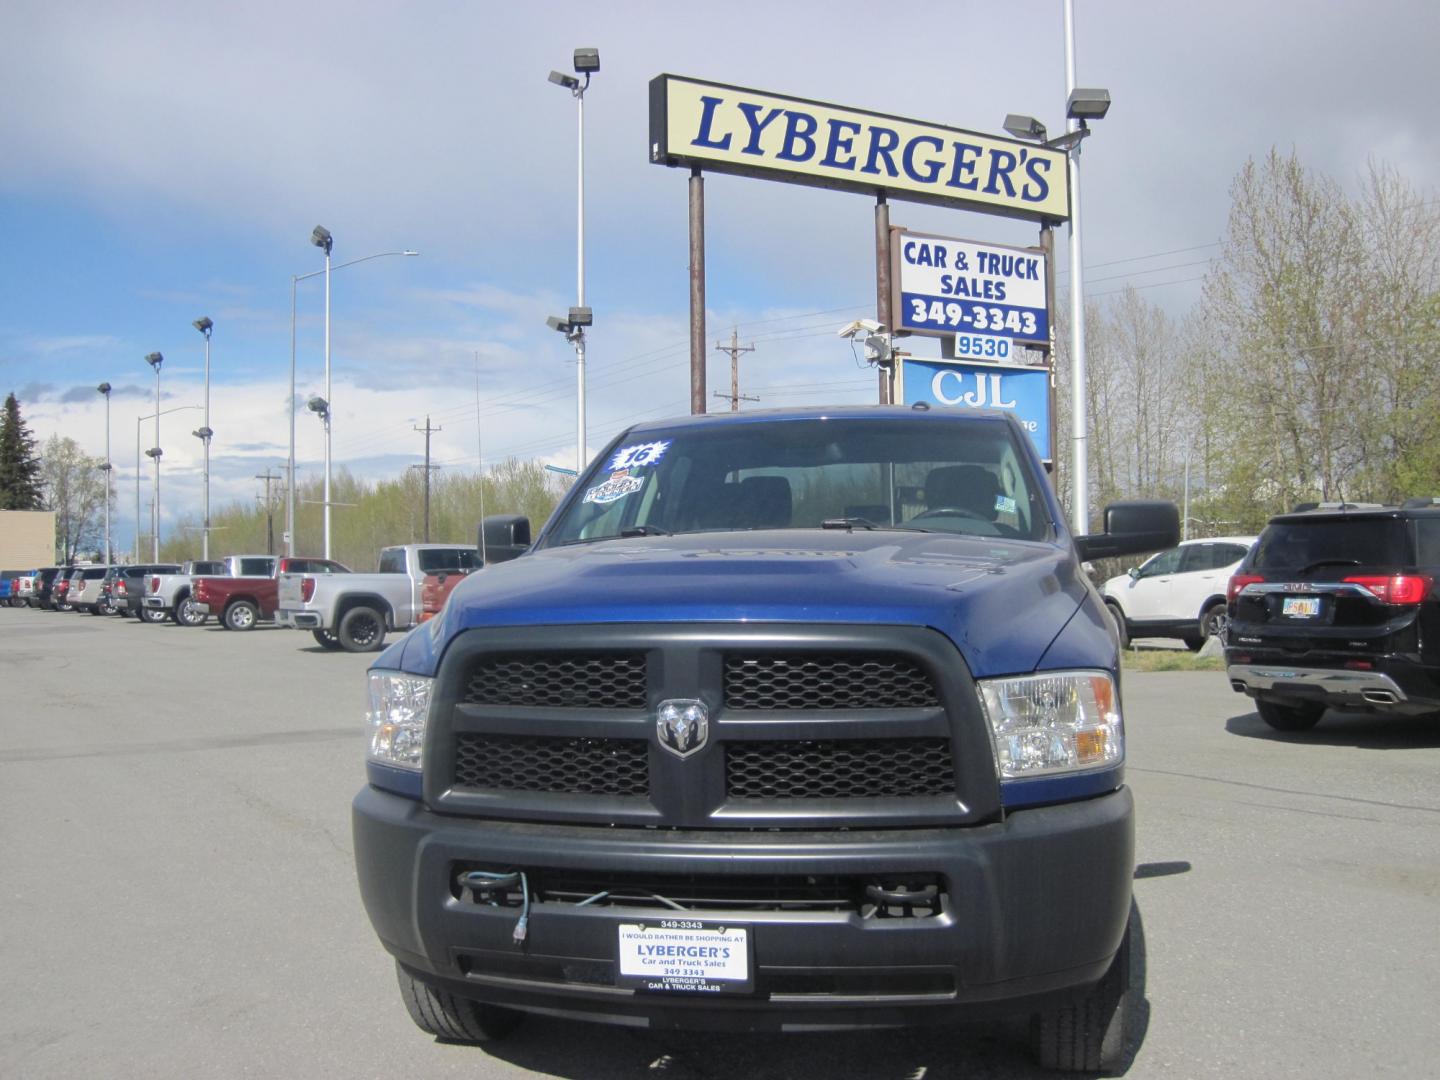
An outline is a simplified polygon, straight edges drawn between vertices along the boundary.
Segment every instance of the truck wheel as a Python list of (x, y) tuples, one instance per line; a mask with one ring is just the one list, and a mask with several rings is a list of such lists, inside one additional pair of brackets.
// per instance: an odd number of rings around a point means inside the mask
[(241, 600), (233, 603), (225, 610), (223, 620), (224, 625), (227, 629), (237, 631), (247, 631), (254, 628), (258, 619), (258, 610), (255, 605), (248, 601)]
[(433, 1036), (459, 1042), (482, 1043), (502, 1038), (510, 1033), (522, 1020), (523, 1014), (512, 1010), (459, 997), (429, 985), (413, 977), (397, 961), (396, 972), (402, 998), (413, 1021), (420, 1029)]
[(372, 651), (380, 648), (385, 636), (385, 625), (383, 615), (373, 608), (366, 606), (356, 606), (347, 611), (338, 624), (336, 632), (340, 646), (347, 651), (354, 652)]
[(1223, 646), (1226, 642), (1229, 620), (1228, 611), (1225, 603), (1214, 603), (1202, 613), (1199, 625), (1202, 641), (1214, 636), (1218, 636)]
[(312, 630), (312, 635), (317, 643), (323, 648), (329, 650), (339, 650), (341, 645), (335, 633), (331, 631), (322, 629)]
[(1308, 731), (1316, 725), (1323, 715), (1325, 708), (1324, 704), (1313, 702), (1304, 702), (1292, 705), (1286, 705), (1262, 699), (1257, 701), (1257, 710), (1261, 718), (1266, 724), (1279, 731), (1294, 732)]
[(1033, 1029), (1035, 1057), (1042, 1067), (1055, 1070), (1112, 1073), (1118, 1070), (1124, 1059), (1129, 1002), (1130, 932), (1127, 928), (1119, 950), (1103, 978), (1081, 998), (1037, 1015)]
[(1119, 646), (1122, 651), (1126, 650), (1129, 646), (1128, 634), (1123, 613), (1117, 604), (1106, 602), (1106, 608), (1116, 627), (1119, 639)]
[(152, 624), (164, 622), (170, 616), (166, 610), (147, 607), (142, 607), (139, 613), (139, 617), (143, 622)]
[(203, 626), (208, 619), (208, 615), (197, 612), (194, 608), (194, 603), (192, 597), (188, 595), (177, 602), (175, 609), (175, 621), (180, 625), (190, 627)]

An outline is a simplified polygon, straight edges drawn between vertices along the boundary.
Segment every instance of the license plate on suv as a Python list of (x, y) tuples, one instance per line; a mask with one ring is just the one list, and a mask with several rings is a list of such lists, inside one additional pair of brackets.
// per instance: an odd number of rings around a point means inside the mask
[(1281, 613), (1283, 617), (1298, 618), (1312, 618), (1318, 615), (1320, 611), (1320, 601), (1318, 597), (1287, 597), (1283, 599)]
[(734, 993), (752, 991), (753, 981), (749, 928), (691, 919), (661, 919), (647, 922), (620, 924), (618, 928), (617, 959), (617, 984), (639, 989), (683, 993)]

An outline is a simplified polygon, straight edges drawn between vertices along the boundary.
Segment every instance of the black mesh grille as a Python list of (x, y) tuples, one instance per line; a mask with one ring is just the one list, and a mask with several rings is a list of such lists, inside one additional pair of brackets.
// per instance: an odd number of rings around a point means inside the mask
[(730, 798), (831, 799), (840, 798), (933, 796), (954, 793), (955, 783), (949, 740), (941, 738), (780, 742), (737, 742), (726, 745), (726, 789)]
[(928, 674), (917, 663), (902, 657), (888, 656), (764, 654), (760, 655), (728, 655), (725, 661), (725, 705), (732, 709), (882, 709), (936, 707), (940, 702)]
[(485, 657), (477, 661), (470, 674), (464, 700), (471, 704), (568, 708), (644, 709), (646, 702), (646, 677), (644, 653), (570, 653), (505, 655)]
[(455, 783), (458, 788), (643, 797), (649, 795), (648, 744), (642, 740), (573, 737), (511, 736), (461, 734), (457, 737)]

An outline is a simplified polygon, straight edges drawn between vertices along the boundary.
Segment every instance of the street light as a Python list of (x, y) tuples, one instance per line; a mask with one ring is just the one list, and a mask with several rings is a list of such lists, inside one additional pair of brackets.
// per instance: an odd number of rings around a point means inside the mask
[(152, 560), (158, 563), (159, 559), (160, 487), (160, 468), (162, 452), (160, 448), (159, 423), (160, 411), (160, 374), (164, 355), (155, 351), (144, 358), (153, 367), (155, 374), (155, 391), (156, 411), (154, 415), (155, 421), (155, 435), (154, 446), (146, 453), (154, 462), (154, 480), (152, 510)]
[[(330, 276), (333, 238), (327, 229), (317, 225), (312, 232), (311, 243), (325, 251), (325, 313), (324, 346), (325, 397), (327, 403), (331, 396)], [(327, 411), (325, 428), (324, 453), (323, 524), (324, 556), (328, 560), (331, 556), (331, 431)]]
[[(289, 451), (287, 471), (286, 542), (286, 552), (290, 557), (295, 555), (295, 434), (296, 334), (296, 288), (298, 281), (328, 273), (330, 269), (337, 270), (382, 257), (399, 256), (414, 257), (419, 255), (418, 251), (407, 249), (400, 251), (379, 252), (329, 267), (327, 257), (327, 268), (300, 275), (292, 275), (291, 359), (290, 367), (289, 416)], [(328, 291), (327, 287), (327, 316), (328, 312)], [(316, 236), (312, 232), (312, 243)]]
[(106, 421), (105, 430), (106, 460), (103, 466), (105, 490), (105, 562), (107, 566), (113, 563), (112, 553), (110, 508), (111, 500), (111, 473), (112, 469), (110, 447), (110, 396), (112, 388), (108, 382), (103, 382), (96, 388), (105, 398)]
[(585, 361), (585, 326), (591, 325), (590, 310), (585, 301), (584, 244), (584, 97), (592, 75), (600, 70), (599, 50), (592, 48), (576, 48), (573, 55), (573, 68), (576, 73), (584, 76), (583, 82), (573, 76), (554, 71), (549, 74), (549, 81), (569, 91), (577, 101), (578, 133), (577, 172), (578, 182), (577, 217), (577, 305), (571, 312), (584, 311), (587, 316), (582, 323), (571, 317), (569, 327), (564, 332), (575, 349), (577, 364), (577, 474), (583, 471), (586, 464)]
[(203, 427), (192, 433), (201, 439), (203, 446), (203, 497), (202, 520), (202, 559), (209, 560), (208, 537), (210, 529), (209, 470), (210, 443), (213, 433), (209, 423), (210, 373), (210, 345), (213, 323), (210, 318), (202, 316), (191, 324), (205, 336), (204, 413)]
[[(137, 428), (136, 439), (135, 472), (135, 525), (134, 558), (137, 563), (141, 560), (140, 541), (140, 514), (141, 498), (140, 494), (141, 474), (141, 452), (140, 443), (141, 425), (145, 419), (151, 419), (156, 414), (145, 414), (136, 417)], [(189, 410), (200, 410), (202, 406), (196, 405), (173, 407), (164, 411), (160, 415)], [(158, 462), (158, 454), (146, 451), (146, 456), (156, 457)]]

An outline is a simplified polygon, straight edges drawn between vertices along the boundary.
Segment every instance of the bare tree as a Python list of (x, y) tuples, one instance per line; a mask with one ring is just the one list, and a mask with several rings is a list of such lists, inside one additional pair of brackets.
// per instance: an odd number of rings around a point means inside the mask
[(85, 455), (73, 439), (53, 436), (45, 444), (41, 457), (41, 476), (45, 491), (46, 508), (56, 512), (57, 542), (56, 558), (64, 564), (72, 563), (80, 552), (94, 550), (103, 543), (102, 522), (107, 484), (102, 459)]

